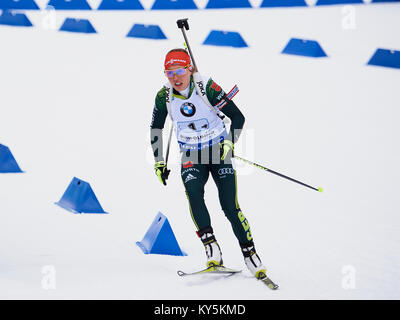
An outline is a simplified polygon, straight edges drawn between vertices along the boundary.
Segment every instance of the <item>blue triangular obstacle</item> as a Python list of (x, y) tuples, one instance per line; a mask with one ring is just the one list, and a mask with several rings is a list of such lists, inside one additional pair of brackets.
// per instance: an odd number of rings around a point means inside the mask
[(167, 218), (160, 211), (156, 216), (153, 222), (141, 242), (135, 242), (142, 250), (146, 254), (161, 254), (181, 256), (185, 256), (188, 255), (181, 250), (173, 232), (169, 222)]
[(378, 48), (374, 54), (371, 58), (368, 63), (368, 65), (372, 65), (379, 66), (394, 68), (400, 68), (400, 51), (383, 49)]
[(364, 3), (363, 0), (318, 0), (316, 4), (317, 6), (320, 5), (328, 5), (345, 4), (355, 4), (360, 3), (360, 4)]
[(248, 46), (242, 37), (238, 32), (232, 32), (222, 31), (212, 30), (207, 37), (203, 43), (205, 45), (223, 46), (227, 46), (239, 48), (244, 47), (248, 47)]
[(292, 7), (303, 6), (307, 6), (305, 0), (263, 0), (263, 1), (260, 6), (260, 8), (271, 7)]
[(7, 146), (0, 144), (0, 173), (18, 173), (23, 172), (20, 168), (10, 150)]
[(54, 203), (71, 212), (76, 213), (96, 213), (103, 214), (108, 213), (103, 210), (100, 204), (89, 183), (75, 177), (74, 177), (59, 202)]
[(25, 14), (21, 13), (17, 13), (12, 11), (6, 10), (0, 15), (0, 25), (19, 26), (29, 27), (33, 25), (32, 24)]
[(39, 8), (37, 4), (36, 4), (34, 0), (0, 0), (0, 10), (16, 9), (33, 10), (38, 10)]
[(140, 2), (139, 0), (103, 0), (97, 10), (144, 10), (144, 8)]
[(287, 54), (304, 56), (311, 57), (325, 57), (327, 56), (317, 41), (292, 38), (283, 50), (282, 53)]
[(86, 0), (50, 0), (48, 4), (48, 6), (53, 6), (55, 10), (92, 10)]
[(158, 25), (150, 25), (138, 24), (134, 24), (134, 25), (127, 35), (127, 37), (143, 38), (150, 39), (167, 39), (167, 38), (161, 29)]
[(60, 31), (72, 32), (83, 33), (96, 33), (96, 31), (88, 19), (81, 19), (67, 18), (64, 22), (60, 29)]
[(211, 9), (230, 8), (252, 8), (251, 4), (250, 4), (249, 0), (209, 0), (207, 4), (205, 9)]
[(197, 9), (197, 7), (193, 0), (155, 0), (151, 9), (152, 10), (178, 10)]

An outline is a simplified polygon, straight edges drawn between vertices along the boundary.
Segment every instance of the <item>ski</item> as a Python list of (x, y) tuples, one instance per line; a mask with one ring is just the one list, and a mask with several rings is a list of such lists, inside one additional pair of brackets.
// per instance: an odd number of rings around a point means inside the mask
[(272, 290), (276, 290), (280, 287), (272, 281), (272, 280), (267, 277), (263, 277), (265, 278), (259, 279), (261, 281), (266, 285)]
[(256, 276), (257, 279), (262, 282), (269, 288), (272, 290), (276, 290), (280, 287), (272, 281), (265, 273), (266, 272), (260, 271)]
[[(178, 270), (177, 273), (180, 277), (189, 276), (207, 274), (228, 274), (232, 275), (233, 274), (242, 272), (242, 270), (239, 270), (228, 268), (224, 266), (210, 266), (210, 267), (197, 271), (189, 273), (183, 272), (185, 271)], [(266, 276), (257, 280), (263, 282), (266, 286), (272, 290), (276, 290), (280, 287), (278, 285), (274, 283), (271, 279)]]
[(195, 272), (187, 273), (180, 270), (177, 271), (177, 274), (182, 277), (185, 276), (197, 275), (206, 274), (232, 274), (239, 273), (243, 270), (239, 270), (228, 268), (224, 266), (210, 266), (210, 267)]

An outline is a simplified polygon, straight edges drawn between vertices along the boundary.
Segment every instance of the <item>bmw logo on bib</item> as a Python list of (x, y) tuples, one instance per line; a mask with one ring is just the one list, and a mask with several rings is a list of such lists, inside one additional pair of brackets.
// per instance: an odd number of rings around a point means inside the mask
[(191, 117), (195, 114), (196, 110), (195, 106), (191, 103), (187, 102), (183, 104), (182, 105), (180, 109), (181, 113), (186, 117)]

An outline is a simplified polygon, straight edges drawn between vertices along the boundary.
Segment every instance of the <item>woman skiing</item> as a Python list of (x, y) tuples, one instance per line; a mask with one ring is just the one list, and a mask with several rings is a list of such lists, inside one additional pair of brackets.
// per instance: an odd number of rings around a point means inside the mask
[[(223, 212), (231, 224), (234, 233), (239, 243), (246, 265), (252, 274), (258, 279), (266, 279), (266, 270), (255, 250), (253, 239), (248, 221), (240, 209), (237, 196), (237, 177), (231, 161), (233, 156), (234, 146), (238, 139), (244, 124), (245, 118), (233, 101), (229, 100), (223, 89), (210, 78), (204, 78), (200, 81), (193, 79), (193, 68), (189, 55), (185, 49), (173, 49), (166, 54), (164, 65), (164, 69), (168, 82), (156, 95), (151, 125), (151, 141), (155, 162), (155, 170), (160, 182), (166, 185), (169, 171), (163, 157), (163, 148), (162, 131), (168, 114), (172, 120), (182, 155), (181, 164), (181, 175), (189, 205), (190, 212), (199, 237), (204, 245), (207, 257), (207, 267), (223, 265), (222, 254), (211, 225), (210, 216), (204, 201), (204, 187), (210, 173), (218, 189), (219, 199)], [(228, 133), (223, 119), (225, 115), (232, 121)]]

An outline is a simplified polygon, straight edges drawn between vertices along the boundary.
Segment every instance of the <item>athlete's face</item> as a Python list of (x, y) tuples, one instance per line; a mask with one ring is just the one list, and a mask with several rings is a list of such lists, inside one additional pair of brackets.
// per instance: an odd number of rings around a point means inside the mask
[(192, 73), (187, 67), (176, 66), (172, 66), (166, 70), (166, 77), (167, 75), (169, 81), (175, 90), (179, 91), (183, 91), (184, 90), (189, 86), (190, 82), (190, 77)]

